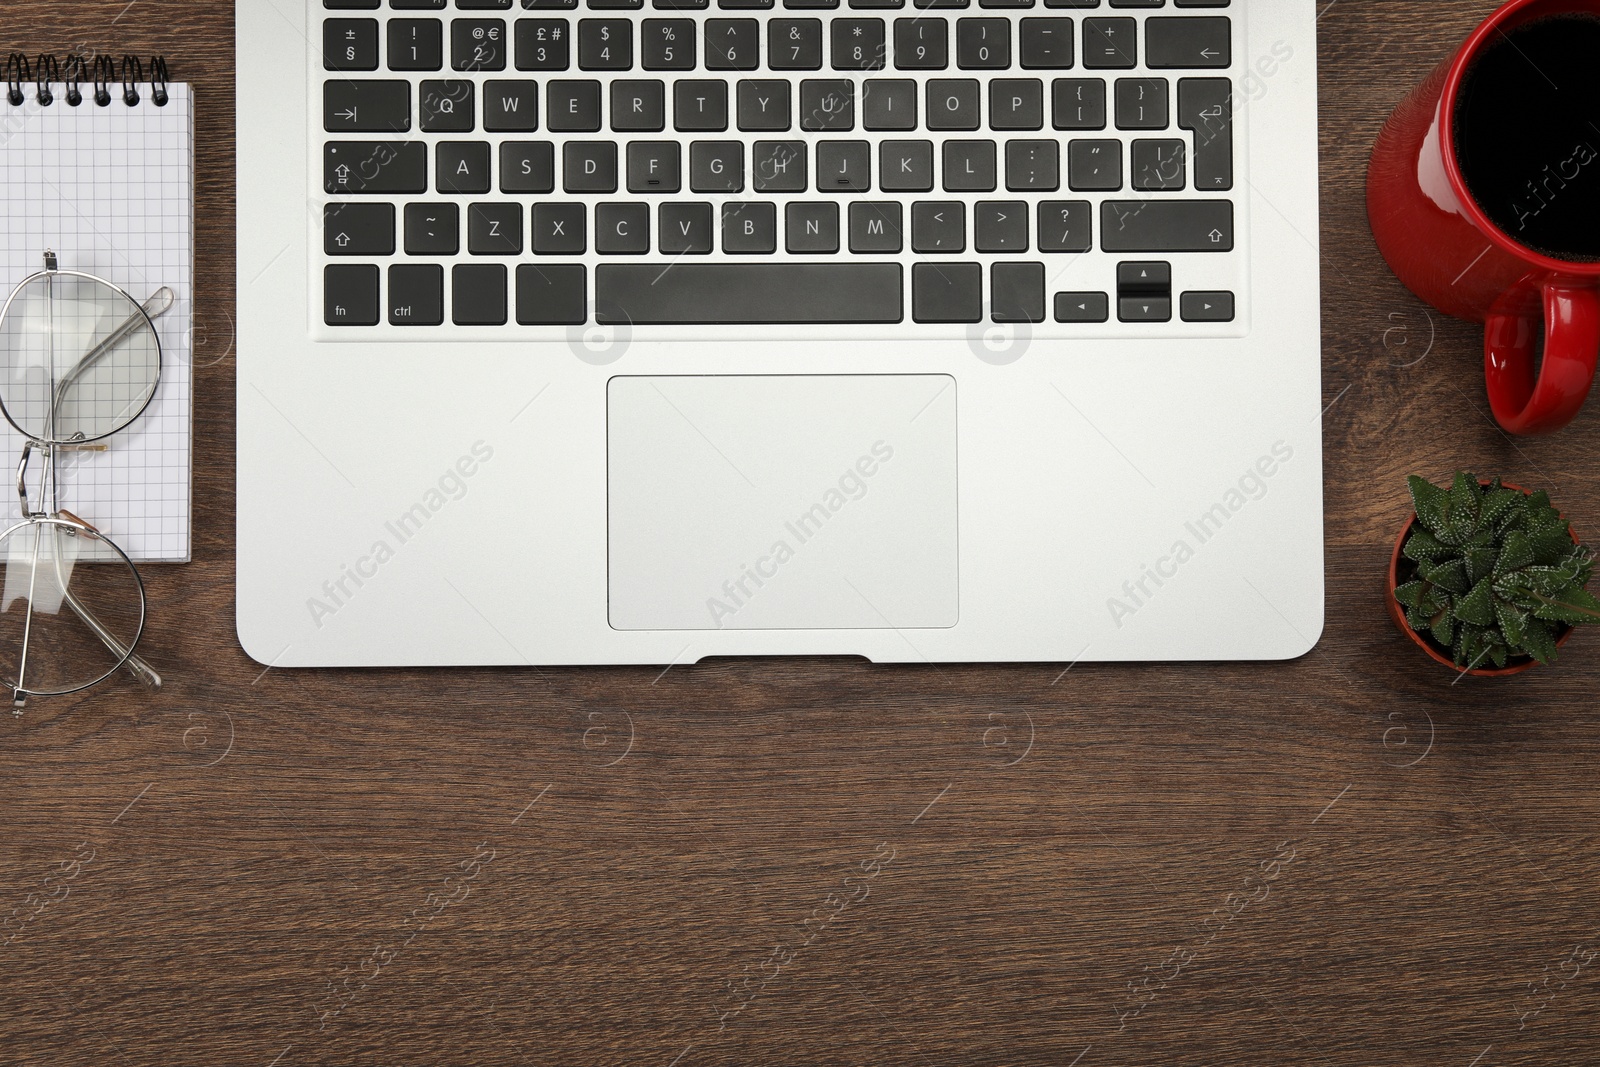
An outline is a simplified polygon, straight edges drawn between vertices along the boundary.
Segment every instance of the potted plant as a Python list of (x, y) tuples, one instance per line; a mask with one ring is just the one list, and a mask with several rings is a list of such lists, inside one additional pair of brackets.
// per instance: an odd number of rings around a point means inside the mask
[(1578, 625), (1600, 622), (1600, 600), (1585, 589), (1594, 571), (1594, 558), (1542, 492), (1535, 493), (1461, 472), (1447, 490), (1418, 477), (1408, 478), (1415, 513), (1396, 541), (1388, 577), (1388, 607), (1398, 626), (1435, 660), (1476, 676), (1510, 675), (1555, 660), (1558, 648)]

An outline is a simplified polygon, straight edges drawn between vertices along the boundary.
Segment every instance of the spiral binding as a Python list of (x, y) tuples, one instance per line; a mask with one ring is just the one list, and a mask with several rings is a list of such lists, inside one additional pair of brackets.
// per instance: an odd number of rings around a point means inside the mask
[[(30, 95), (40, 106), (49, 107), (59, 99), (75, 109), (85, 100), (83, 85), (93, 82), (92, 100), (99, 107), (108, 107), (113, 101), (112, 86), (120, 82), (122, 102), (128, 107), (136, 106), (142, 101), (138, 86), (146, 80), (146, 68), (139, 56), (124, 54), (119, 65), (111, 55), (99, 54), (89, 57), (74, 52), (63, 61), (50, 54), (40, 54), (32, 60), (24, 53), (14, 52), (6, 56), (4, 67), (4, 99), (12, 107), (25, 106)], [(169, 104), (169, 69), (164, 56), (151, 57), (149, 69), (150, 100), (159, 108)], [(64, 87), (64, 94), (59, 98), (54, 88), (57, 84)]]

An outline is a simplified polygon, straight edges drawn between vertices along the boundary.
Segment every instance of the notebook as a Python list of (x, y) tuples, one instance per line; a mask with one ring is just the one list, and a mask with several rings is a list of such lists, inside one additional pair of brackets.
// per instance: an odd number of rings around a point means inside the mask
[[(108, 83), (108, 104), (97, 104), (95, 83), (54, 81), (42, 95), (38, 82), (23, 83), (21, 104), (12, 93), (0, 93), (0, 231), (5, 234), (0, 270), (0, 303), (24, 277), (43, 269), (45, 250), (55, 251), (61, 269), (88, 272), (113, 282), (142, 303), (164, 285), (176, 295), (174, 306), (154, 321), (162, 346), (162, 379), (151, 405), (129, 428), (104, 441), (105, 451), (62, 452), (58, 462), (60, 506), (91, 523), (137, 562), (188, 562), (191, 542), (191, 506), (193, 183), (192, 97), (188, 85), (133, 82), (137, 102), (130, 102), (121, 79)], [(5, 472), (15, 472), (23, 441), (16, 430), (3, 422)], [(21, 511), (14, 493), (8, 492), (7, 519), (14, 522)], [(82, 98), (75, 107), (68, 102), (71, 88)]]

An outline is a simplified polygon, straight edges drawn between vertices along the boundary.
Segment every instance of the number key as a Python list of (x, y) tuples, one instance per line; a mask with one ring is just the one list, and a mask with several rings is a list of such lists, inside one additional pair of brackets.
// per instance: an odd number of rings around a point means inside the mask
[(458, 71), (503, 71), (507, 64), (507, 34), (505, 22), (499, 19), (457, 19), (452, 24), (452, 67)]
[(579, 22), (578, 58), (580, 68), (586, 70), (628, 70), (633, 64), (632, 22), (625, 19), (584, 19)]
[(881, 19), (834, 19), (831, 25), (832, 43), (832, 68), (838, 70), (862, 70), (881, 69), (886, 65), (885, 24)]
[(822, 32), (820, 19), (777, 19), (769, 22), (769, 66), (775, 70), (816, 70), (822, 67)]
[(1011, 65), (1010, 23), (1007, 19), (981, 18), (960, 19), (957, 25), (957, 65), (963, 69), (1005, 69)]
[(516, 68), (523, 71), (559, 71), (568, 69), (570, 62), (570, 27), (565, 19), (523, 19), (516, 23)]
[(396, 19), (388, 22), (388, 67), (394, 71), (437, 71), (443, 68), (443, 23), (436, 19)]
[(706, 55), (705, 59), (707, 70), (753, 70), (757, 68), (758, 53), (759, 25), (755, 19), (710, 19), (705, 25)]
[(643, 21), (641, 45), (643, 68), (647, 70), (693, 70), (696, 64), (696, 22), (686, 19), (651, 19)]

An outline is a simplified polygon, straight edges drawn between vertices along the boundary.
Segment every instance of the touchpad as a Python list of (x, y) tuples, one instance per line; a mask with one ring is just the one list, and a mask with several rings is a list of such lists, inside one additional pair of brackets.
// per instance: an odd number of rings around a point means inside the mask
[(629, 630), (944, 628), (958, 619), (956, 382), (941, 375), (776, 376), (620, 377), (610, 380), (608, 399), (609, 618), (613, 628)]

